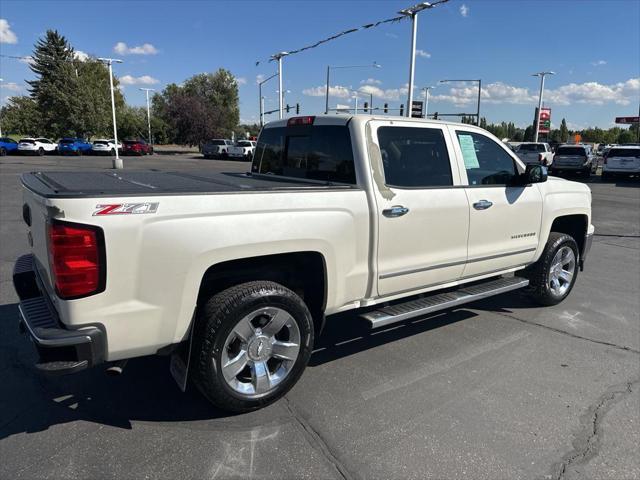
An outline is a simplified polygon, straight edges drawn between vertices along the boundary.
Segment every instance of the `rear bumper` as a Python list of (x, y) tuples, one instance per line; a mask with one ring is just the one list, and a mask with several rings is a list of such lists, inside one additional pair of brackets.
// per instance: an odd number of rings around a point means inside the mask
[(35, 366), (39, 370), (53, 374), (67, 374), (77, 372), (104, 362), (105, 358), (105, 337), (103, 331), (96, 327), (91, 326), (76, 330), (67, 329), (59, 320), (57, 313), (47, 296), (43, 294), (35, 268), (33, 255), (25, 255), (18, 258), (14, 266), (13, 277), (14, 287), (20, 298), (19, 309), (19, 322), (21, 330), (27, 332), (34, 343), (39, 355), (39, 359)]

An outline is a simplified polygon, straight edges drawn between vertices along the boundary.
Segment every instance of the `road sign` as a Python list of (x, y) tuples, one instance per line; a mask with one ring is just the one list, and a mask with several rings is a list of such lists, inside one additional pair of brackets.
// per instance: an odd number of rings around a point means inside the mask
[(541, 108), (539, 115), (539, 133), (549, 133), (551, 128), (551, 108)]
[(411, 117), (416, 118), (422, 118), (423, 116), (423, 110), (424, 102), (420, 101), (412, 101), (411, 116)]
[(615, 119), (615, 123), (618, 124), (629, 124), (640, 123), (640, 116), (637, 116), (633, 117), (616, 117)]

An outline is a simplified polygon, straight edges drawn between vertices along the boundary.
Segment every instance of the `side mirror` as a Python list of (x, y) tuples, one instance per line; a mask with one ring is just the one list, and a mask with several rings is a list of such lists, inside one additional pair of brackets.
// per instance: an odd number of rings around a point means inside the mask
[(547, 167), (539, 164), (527, 164), (525, 171), (522, 175), (522, 179), (524, 184), (542, 183), (547, 181), (548, 175), (548, 171)]

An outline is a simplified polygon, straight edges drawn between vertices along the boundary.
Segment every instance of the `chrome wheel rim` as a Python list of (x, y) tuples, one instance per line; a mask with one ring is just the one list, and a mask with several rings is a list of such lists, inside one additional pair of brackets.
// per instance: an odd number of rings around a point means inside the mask
[(576, 262), (576, 258), (572, 249), (567, 246), (562, 246), (556, 253), (551, 263), (548, 282), (551, 292), (558, 297), (565, 295), (572, 283), (575, 272)]
[(256, 310), (242, 318), (230, 332), (225, 342), (221, 358), (221, 372), (228, 386), (237, 393), (247, 397), (258, 397), (273, 391), (291, 372), (299, 355), (301, 339), (299, 327), (291, 315), (283, 309), (275, 307), (265, 307)]

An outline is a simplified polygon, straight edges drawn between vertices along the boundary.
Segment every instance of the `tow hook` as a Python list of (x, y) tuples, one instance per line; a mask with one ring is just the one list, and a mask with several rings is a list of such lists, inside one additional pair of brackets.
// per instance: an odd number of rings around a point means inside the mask
[(121, 374), (127, 363), (127, 360), (121, 360), (113, 363), (105, 370), (106, 374), (110, 376), (117, 376)]

